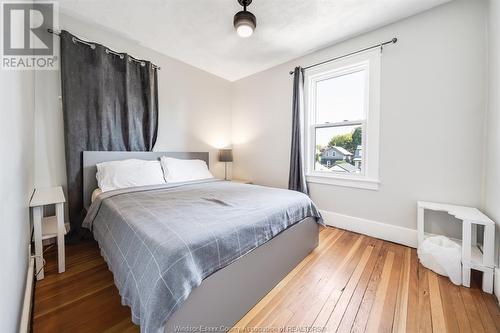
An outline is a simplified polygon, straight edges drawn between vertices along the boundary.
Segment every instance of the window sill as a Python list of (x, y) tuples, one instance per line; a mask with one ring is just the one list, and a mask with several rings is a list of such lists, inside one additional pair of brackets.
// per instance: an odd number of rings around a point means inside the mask
[(372, 179), (363, 177), (345, 177), (338, 175), (322, 175), (312, 174), (306, 176), (307, 182), (339, 186), (355, 188), (371, 190), (379, 190), (380, 181), (376, 179)]

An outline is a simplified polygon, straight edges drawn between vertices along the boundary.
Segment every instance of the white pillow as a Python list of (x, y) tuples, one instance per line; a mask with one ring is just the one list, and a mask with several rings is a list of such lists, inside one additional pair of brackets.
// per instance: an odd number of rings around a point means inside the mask
[(135, 159), (127, 159), (129, 160), (104, 162), (96, 164), (97, 168), (97, 172), (96, 176), (98, 183), (98, 187), (104, 192), (117, 189), (140, 186), (164, 184), (165, 182), (160, 162), (158, 161), (150, 161)]
[(167, 183), (190, 181), (204, 179), (214, 178), (208, 169), (206, 162), (202, 160), (193, 159), (191, 160), (179, 159), (162, 156), (160, 160), (163, 170), (165, 179)]

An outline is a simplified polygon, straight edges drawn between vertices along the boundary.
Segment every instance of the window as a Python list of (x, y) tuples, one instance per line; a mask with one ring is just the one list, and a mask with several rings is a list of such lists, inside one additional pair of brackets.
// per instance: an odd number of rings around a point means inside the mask
[(380, 54), (378, 50), (346, 58), (310, 69), (305, 74), (306, 122), (305, 127), (307, 170), (307, 180), (311, 182), (317, 182), (370, 189), (378, 189), (378, 151), (379, 109)]

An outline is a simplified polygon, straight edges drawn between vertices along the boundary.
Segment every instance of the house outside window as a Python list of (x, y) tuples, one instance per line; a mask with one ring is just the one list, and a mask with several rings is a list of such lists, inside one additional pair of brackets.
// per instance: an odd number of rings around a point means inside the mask
[(379, 131), (380, 69), (380, 52), (376, 50), (342, 59), (307, 70), (305, 74), (305, 128), (307, 181), (376, 190), (379, 186), (378, 174)]

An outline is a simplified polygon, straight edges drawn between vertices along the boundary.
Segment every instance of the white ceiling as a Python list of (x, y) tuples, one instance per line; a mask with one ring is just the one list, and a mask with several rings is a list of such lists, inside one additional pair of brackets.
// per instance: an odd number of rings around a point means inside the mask
[(390, 23), (449, 1), (450, 0), (254, 0), (248, 9), (257, 16), (257, 29), (252, 37), (245, 39), (238, 37), (232, 25), (233, 15), (242, 8), (235, 0), (59, 0), (60, 10), (78, 18), (98, 24), (140, 42), (140, 44), (224, 78), (233, 81), (285, 62), (330, 45), (340, 40)]

